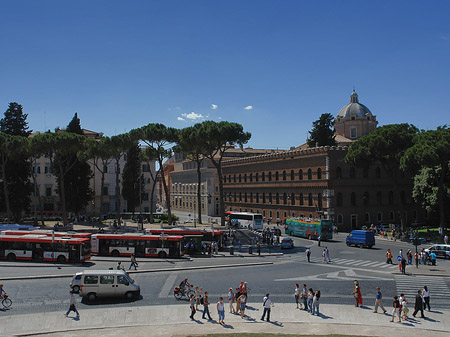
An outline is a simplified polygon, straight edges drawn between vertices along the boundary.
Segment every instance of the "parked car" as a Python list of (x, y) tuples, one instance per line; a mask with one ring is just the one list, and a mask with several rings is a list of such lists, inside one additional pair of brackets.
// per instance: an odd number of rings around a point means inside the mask
[(281, 242), (281, 246), (280, 244), (281, 249), (290, 249), (294, 247), (294, 244), (292, 239), (290, 238), (283, 238)]
[(450, 259), (450, 245), (440, 244), (436, 244), (431, 246), (430, 247), (425, 249), (425, 252), (429, 253), (434, 252), (436, 255), (436, 257), (442, 257), (440, 258)]
[(354, 230), (349, 233), (349, 234), (346, 239), (346, 243), (348, 247), (349, 246), (353, 245), (358, 246), (361, 248), (365, 247), (372, 248), (375, 244), (375, 239), (374, 232), (372, 231), (358, 230)]

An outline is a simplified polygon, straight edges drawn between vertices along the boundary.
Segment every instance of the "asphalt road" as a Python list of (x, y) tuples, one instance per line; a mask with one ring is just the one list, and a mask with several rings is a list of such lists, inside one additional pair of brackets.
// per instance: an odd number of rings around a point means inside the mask
[[(340, 234), (331, 242), (322, 243), (322, 247), (317, 247), (317, 242), (294, 238), (295, 248), (291, 250), (285, 250), (283, 256), (247, 257), (222, 257), (169, 260), (149, 259), (139, 261), (139, 269), (177, 268), (216, 265), (232, 265), (226, 268), (168, 272), (132, 274), (132, 277), (141, 285), (141, 298), (132, 302), (127, 302), (122, 299), (99, 300), (94, 303), (79, 303), (78, 310), (124, 306), (168, 305), (179, 303), (173, 296), (173, 289), (184, 277), (188, 277), (191, 283), (209, 291), (213, 303), (220, 296), (225, 296), (230, 287), (236, 288), (240, 281), (248, 282), (250, 289), (250, 301), (258, 301), (269, 291), (274, 302), (292, 302), (294, 306), (294, 283), (306, 283), (308, 287), (321, 290), (322, 295), (321, 300), (323, 306), (328, 303), (353, 305), (354, 300), (351, 294), (353, 287), (353, 280), (359, 279), (365, 303), (373, 306), (375, 289), (379, 285), (383, 292), (386, 306), (391, 307), (390, 298), (403, 289), (419, 289), (426, 284), (431, 288), (432, 304), (436, 308), (449, 308), (450, 298), (450, 281), (446, 278), (430, 276), (404, 280), (401, 275), (391, 273), (397, 268), (384, 264), (386, 248), (391, 248), (395, 257), (400, 247), (405, 251), (414, 247), (410, 244), (399, 242), (377, 240), (376, 248), (364, 249), (345, 246), (345, 234)], [(14, 301), (12, 309), (0, 313), (8, 315), (47, 311), (65, 311), (68, 305), (70, 276), (58, 278), (4, 281), (5, 289)], [(108, 258), (94, 258), (89, 265), (64, 265), (11, 262), (0, 262), (1, 277), (33, 275), (58, 275), (71, 274), (86, 269), (107, 269), (116, 265), (116, 260)], [(321, 254), (324, 246), (328, 246), (332, 263), (322, 263)], [(262, 266), (238, 267), (242, 263), (263, 262), (274, 262)], [(307, 246), (312, 248), (312, 262), (308, 264), (304, 252)], [(439, 265), (450, 269), (450, 261), (438, 260)], [(125, 258), (124, 266), (128, 268), (129, 264)], [(432, 297), (438, 292), (443, 295)]]

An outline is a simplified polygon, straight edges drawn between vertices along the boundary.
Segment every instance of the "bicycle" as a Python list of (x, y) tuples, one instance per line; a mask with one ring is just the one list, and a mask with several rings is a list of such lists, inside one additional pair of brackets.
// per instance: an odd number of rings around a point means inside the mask
[(12, 300), (8, 297), (9, 296), (5, 294), (3, 297), (3, 299), (1, 301), (2, 306), (6, 309), (10, 307), (11, 307), (12, 304)]
[(187, 287), (189, 288), (184, 289), (184, 290), (178, 286), (174, 288), (174, 296), (176, 299), (180, 299), (184, 296), (188, 297), (189, 299), (192, 294), (195, 296), (195, 290), (194, 290), (192, 285), (191, 285)]

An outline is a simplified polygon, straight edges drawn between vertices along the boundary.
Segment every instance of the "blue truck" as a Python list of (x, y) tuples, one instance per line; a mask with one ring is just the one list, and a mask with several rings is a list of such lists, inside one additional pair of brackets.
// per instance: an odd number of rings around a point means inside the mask
[(373, 231), (361, 230), (354, 230), (349, 233), (349, 234), (346, 239), (346, 242), (347, 246), (352, 246), (350, 245), (358, 246), (361, 248), (365, 247), (372, 248), (375, 244), (375, 238), (374, 233)]

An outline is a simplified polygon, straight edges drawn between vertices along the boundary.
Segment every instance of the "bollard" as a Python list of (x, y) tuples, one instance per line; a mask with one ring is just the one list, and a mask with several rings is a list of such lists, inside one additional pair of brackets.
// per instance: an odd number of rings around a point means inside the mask
[(234, 255), (234, 246), (230, 246), (229, 251), (230, 251), (230, 255)]
[(248, 249), (248, 253), (251, 254), (252, 254), (252, 246), (249, 246)]

